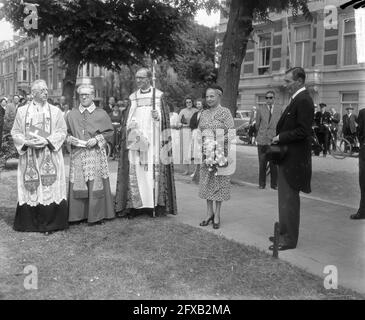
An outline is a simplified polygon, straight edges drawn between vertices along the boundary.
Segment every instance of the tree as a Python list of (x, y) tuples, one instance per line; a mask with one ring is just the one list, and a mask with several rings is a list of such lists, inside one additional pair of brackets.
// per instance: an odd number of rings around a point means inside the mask
[[(179, 51), (176, 53), (174, 58), (166, 59), (167, 58), (158, 59), (158, 63), (156, 67), (156, 86), (164, 92), (166, 102), (172, 108), (182, 107), (183, 98), (187, 96), (191, 96), (195, 98), (201, 97), (203, 89), (207, 84), (216, 81), (217, 71), (214, 66), (215, 42), (216, 32), (204, 26), (199, 25), (193, 22), (188, 22), (185, 30), (181, 32), (180, 37), (182, 41)], [(139, 66), (151, 66), (151, 60), (146, 58), (137, 65), (121, 67), (121, 72), (108, 72), (106, 79), (107, 84), (106, 93), (107, 96), (114, 95), (118, 97), (127, 97), (135, 88), (134, 75)]]
[(196, 98), (201, 97), (204, 88), (207, 84), (215, 82), (217, 77), (217, 71), (214, 65), (215, 45), (216, 32), (206, 27), (193, 23), (189, 23), (186, 29), (181, 35), (184, 45), (180, 52), (172, 59), (163, 61), (158, 65), (157, 74), (157, 82), (159, 86), (165, 93), (165, 99), (171, 108), (181, 107), (184, 97), (189, 96)]
[(154, 57), (172, 58), (179, 51), (181, 44), (179, 34), (196, 11), (204, 5), (209, 6), (217, 0), (202, 1), (180, 0), (60, 0), (32, 0), (32, 4), (37, 4), (38, 16), (39, 16), (37, 29), (24, 30), (24, 21), (28, 15), (24, 11), (26, 4), (21, 0), (3, 0), (4, 5), (2, 11), (8, 21), (13, 23), (15, 30), (23, 29), (29, 36), (41, 36), (52, 35), (61, 39), (59, 45), (54, 54), (59, 55), (65, 66), (66, 74), (63, 80), (63, 94), (71, 105), (76, 82), (77, 70), (80, 63), (90, 62), (114, 71), (119, 71), (122, 65), (130, 65), (140, 63), (147, 53)]
[(227, 29), (224, 36), (221, 57), (220, 66), (218, 74), (218, 82), (222, 87), (224, 91), (222, 102), (223, 105), (229, 107), (232, 113), (235, 114), (237, 107), (236, 105), (237, 101), (238, 89), (241, 71), (241, 66), (246, 53), (247, 44), (253, 30), (253, 22), (255, 19), (260, 20), (267, 20), (270, 12), (274, 11), (279, 12), (283, 10), (292, 9), (293, 15), (297, 15), (298, 10), (302, 10), (306, 18), (310, 19), (311, 17), (307, 4), (308, 0), (227, 0), (227, 7), (229, 8)]

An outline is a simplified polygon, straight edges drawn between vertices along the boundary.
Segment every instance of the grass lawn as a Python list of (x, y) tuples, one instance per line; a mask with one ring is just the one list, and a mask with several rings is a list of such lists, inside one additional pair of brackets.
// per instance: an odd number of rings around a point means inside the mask
[[(364, 297), (349, 290), (341, 289), (329, 291), (324, 289), (322, 279), (307, 273), (280, 260), (274, 260), (271, 256), (256, 249), (239, 244), (200, 229), (178, 223), (168, 217), (151, 218), (147, 216), (140, 216), (132, 220), (120, 219), (109, 221), (102, 225), (90, 226), (83, 224), (71, 226), (69, 230), (56, 233), (49, 236), (33, 233), (17, 233), (12, 230), (14, 210), (2, 207), (0, 211), (0, 299), (364, 299)], [(38, 290), (25, 290), (23, 286), (24, 277), (23, 270), (26, 265), (35, 265), (38, 269)]]

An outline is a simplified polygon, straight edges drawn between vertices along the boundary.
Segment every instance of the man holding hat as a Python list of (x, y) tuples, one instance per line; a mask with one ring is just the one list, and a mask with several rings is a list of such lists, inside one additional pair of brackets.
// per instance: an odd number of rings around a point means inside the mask
[(317, 126), (317, 131), (316, 133), (318, 137), (319, 142), (323, 149), (323, 156), (326, 157), (329, 147), (329, 142), (330, 134), (329, 127), (331, 123), (331, 115), (327, 110), (326, 112), (326, 107), (327, 107), (325, 103), (319, 103), (320, 111), (317, 111), (314, 118), (316, 126)]
[(354, 138), (356, 134), (356, 129), (357, 125), (356, 123), (357, 119), (356, 115), (352, 113), (354, 109), (352, 106), (350, 106), (346, 108), (347, 113), (343, 117), (343, 128), (342, 130), (344, 138), (348, 140), (351, 144), (354, 142)]
[(105, 144), (113, 138), (114, 129), (109, 116), (103, 109), (96, 107), (93, 101), (95, 91), (93, 86), (85, 84), (79, 87), (77, 91), (80, 97), (81, 104), (78, 108), (74, 108), (66, 115), (66, 122), (69, 135), (67, 140), (72, 146), (71, 152), (70, 173), (69, 192), (68, 196), (69, 202), (69, 221), (74, 222), (86, 220), (90, 223), (100, 222), (104, 219), (111, 219), (115, 217), (109, 179), (109, 173)]

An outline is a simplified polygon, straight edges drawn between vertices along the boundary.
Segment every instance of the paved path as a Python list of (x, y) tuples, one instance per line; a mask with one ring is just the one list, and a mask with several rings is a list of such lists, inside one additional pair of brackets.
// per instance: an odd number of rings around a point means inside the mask
[[(291, 250), (279, 252), (279, 257), (314, 274), (325, 277), (324, 270), (325, 266), (330, 265), (337, 266), (339, 284), (365, 294), (365, 220), (353, 221), (349, 219), (349, 215), (355, 211), (350, 208), (307, 198), (301, 198), (301, 215), (300, 236), (298, 246), (295, 250)], [(273, 227), (278, 218), (277, 201), (277, 192), (272, 190), (262, 190), (249, 186), (233, 186), (231, 201), (222, 204), (221, 221), (221, 226), (220, 230), (214, 230), (211, 225), (207, 227), (199, 227), (199, 222), (205, 218), (205, 202), (197, 198), (198, 186), (194, 184), (188, 184), (178, 177), (176, 184), (179, 209), (179, 215), (173, 218), (190, 225), (205, 229), (246, 245), (251, 245), (268, 252), (269, 241), (267, 237), (273, 234)]]

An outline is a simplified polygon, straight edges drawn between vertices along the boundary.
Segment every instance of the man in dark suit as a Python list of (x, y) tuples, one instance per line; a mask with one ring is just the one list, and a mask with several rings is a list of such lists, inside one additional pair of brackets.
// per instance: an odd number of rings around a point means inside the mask
[(337, 139), (339, 122), (340, 122), (341, 118), (340, 114), (337, 112), (335, 108), (332, 108), (331, 111), (331, 124), (330, 129), (331, 127), (331, 133), (333, 136), (333, 141), (334, 145), (332, 147), (334, 151), (336, 148)]
[(327, 105), (324, 103), (319, 103), (320, 111), (316, 112), (314, 117), (315, 123), (317, 127), (317, 132), (316, 132), (319, 142), (321, 145), (323, 149), (323, 156), (326, 157), (329, 147), (330, 133), (329, 129), (331, 122), (331, 114), (327, 111), (326, 110)]
[(347, 107), (346, 109), (347, 113), (343, 117), (343, 128), (342, 130), (344, 138), (348, 140), (352, 145), (354, 141), (354, 137), (356, 136), (356, 124), (357, 116), (352, 113), (354, 108), (352, 107)]
[(104, 109), (109, 115), (113, 110), (113, 108), (115, 104), (115, 99), (114, 97), (110, 97), (108, 101), (109, 102), (108, 105), (104, 106), (103, 110)]
[[(288, 148), (283, 158), (278, 164), (278, 193), (280, 234), (279, 245), (279, 250), (294, 249), (297, 245), (299, 233), (300, 209), (300, 201), (299, 192), (310, 193), (312, 189), (310, 185), (312, 172), (311, 151), (311, 133), (314, 114), (314, 106), (313, 101), (305, 87), (305, 81), (306, 75), (304, 69), (299, 67), (295, 67), (287, 71), (284, 79), (286, 88), (291, 96), (289, 104), (286, 108), (278, 122), (277, 127), (277, 134), (273, 139), (273, 143), (278, 143), (280, 146)], [(273, 246), (270, 246), (269, 250), (273, 250)], [(273, 236), (269, 240), (274, 241)]]
[(357, 119), (358, 127), (358, 136), (360, 144), (359, 159), (359, 179), (360, 191), (361, 195), (359, 208), (356, 214), (352, 214), (349, 218), (356, 220), (361, 219), (365, 219), (365, 109), (360, 109)]

